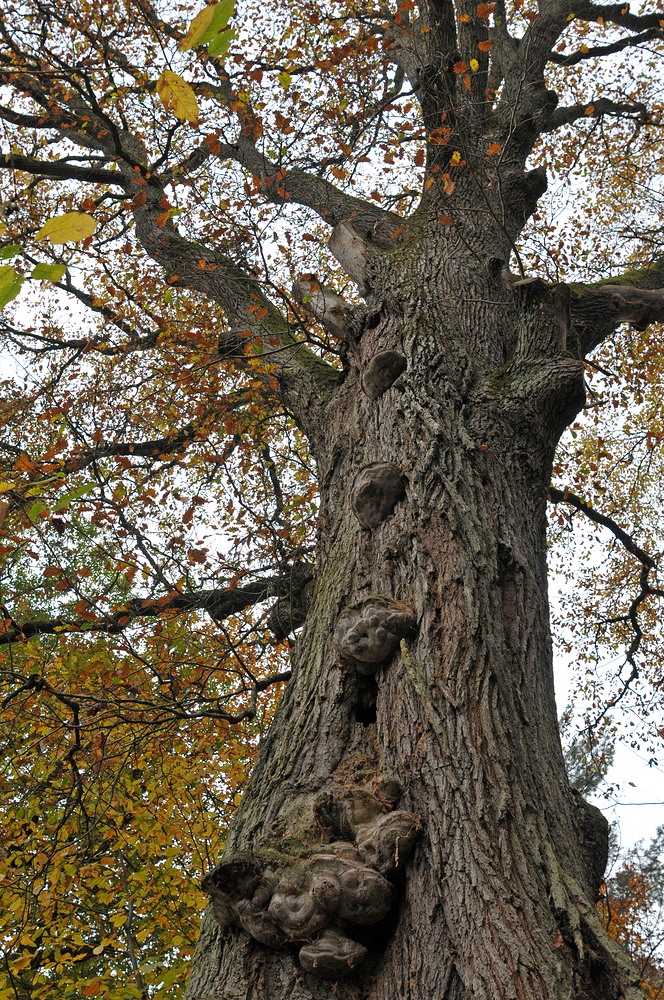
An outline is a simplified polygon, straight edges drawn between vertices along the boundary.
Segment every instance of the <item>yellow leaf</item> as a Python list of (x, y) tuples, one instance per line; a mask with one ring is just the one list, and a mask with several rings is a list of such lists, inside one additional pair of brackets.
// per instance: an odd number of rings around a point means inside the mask
[(53, 244), (61, 244), (80, 241), (92, 235), (97, 228), (97, 224), (93, 217), (86, 213), (78, 212), (68, 212), (63, 215), (50, 218), (41, 228), (35, 238), (39, 240), (47, 239)]
[(472, 71), (476, 71), (479, 67), (479, 63), (477, 59), (473, 58), (469, 61), (469, 65)]
[(177, 118), (197, 124), (199, 115), (199, 111), (196, 96), (191, 86), (182, 77), (167, 69), (162, 72), (157, 82), (157, 93), (165, 108), (173, 113)]
[(207, 32), (215, 15), (215, 5), (206, 7), (194, 17), (185, 35), (179, 44), (180, 50), (186, 51), (195, 47), (201, 43), (204, 36)]

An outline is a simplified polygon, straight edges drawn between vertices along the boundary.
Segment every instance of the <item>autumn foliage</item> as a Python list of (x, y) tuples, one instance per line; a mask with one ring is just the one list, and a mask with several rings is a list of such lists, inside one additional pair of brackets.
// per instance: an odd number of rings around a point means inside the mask
[[(289, 1), (288, 5), (77, 0), (7, 0), (0, 18), (0, 365), (0, 707), (1, 921), (0, 999), (180, 1000), (205, 901), (199, 879), (219, 860), (236, 806), (290, 672), (291, 643), (305, 616), (317, 541), (327, 530), (309, 441), (319, 397), (342, 383), (348, 365), (348, 331), (375, 330), (385, 316), (355, 274), (327, 247), (328, 229), (361, 224), (369, 246), (398, 261), (424, 222), (463, 254), (525, 296), (533, 273), (542, 288), (567, 282), (573, 295), (618, 279), (655, 297), (586, 363), (587, 408), (557, 452), (551, 490), (553, 565), (568, 582), (555, 611), (559, 645), (575, 662), (577, 707), (590, 755), (624, 730), (622, 708), (628, 708), (630, 740), (654, 753), (661, 738), (664, 647), (658, 614), (664, 439), (662, 309), (661, 97), (656, 85), (664, 20), (656, 13), (584, 3), (559, 15), (545, 80), (513, 90), (515, 104), (467, 143), (463, 125), (502, 105), (512, 70), (546, 19), (545, 3), (458, 3), (447, 26), (459, 39), (440, 74), (462, 112), (431, 112), (441, 95), (414, 58), (433, 30), (427, 21), (415, 46), (409, 33), (440, 4)], [(612, 880), (602, 909), (605, 925), (639, 965), (649, 1000), (664, 993), (647, 913), (654, 909), (654, 873), (633, 860)], [(508, 248), (502, 261), (465, 239), (463, 198), (473, 184), (482, 193), (481, 212)], [(506, 210), (513, 162), (529, 181), (514, 218)], [(511, 387), (502, 368), (491, 385), (497, 398)], [(587, 67), (596, 57), (605, 68), (591, 87)], [(525, 45), (509, 57), (507, 26)], [(475, 451), (489, 450), (490, 426)]]

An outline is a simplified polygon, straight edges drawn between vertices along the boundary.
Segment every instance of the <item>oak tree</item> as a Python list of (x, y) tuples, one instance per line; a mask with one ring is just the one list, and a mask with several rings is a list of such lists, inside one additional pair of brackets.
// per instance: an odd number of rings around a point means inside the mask
[[(6, 384), (3, 468), (5, 704), (18, 725), (30, 712), (71, 744), (57, 752), (79, 807), (85, 770), (114, 785), (94, 751), (105, 734), (99, 716), (150, 732), (166, 725), (175, 750), (187, 754), (187, 726), (210, 719), (226, 737), (259, 712), (260, 696), (287, 686), (226, 839), (224, 857), (202, 883), (211, 900), (187, 988), (189, 1000), (292, 997), (577, 1000), (638, 997), (639, 976), (604, 928), (595, 905), (606, 859), (606, 823), (566, 780), (554, 695), (546, 554), (547, 498), (608, 524), (639, 573), (637, 589), (616, 621), (633, 672), (656, 590), (654, 560), (631, 535), (568, 487), (558, 440), (586, 403), (585, 379), (605, 343), (657, 369), (657, 322), (664, 319), (657, 70), (664, 15), (652, 2), (417, 0), (213, 4), (200, 10), (165, 0), (5, 0), (0, 31), (3, 334), (18, 358)], [(127, 916), (103, 894), (93, 918), (90, 960), (119, 945), (113, 927), (126, 928), (129, 967), (136, 947)], [(117, 803), (138, 783), (153, 744), (144, 743), (112, 796)], [(574, 201), (558, 229), (546, 185), (553, 179)], [(131, 851), (112, 845), (121, 881)], [(41, 777), (58, 801), (59, 770)], [(47, 870), (35, 894), (50, 906)], [(597, 474), (607, 448), (586, 463)]]

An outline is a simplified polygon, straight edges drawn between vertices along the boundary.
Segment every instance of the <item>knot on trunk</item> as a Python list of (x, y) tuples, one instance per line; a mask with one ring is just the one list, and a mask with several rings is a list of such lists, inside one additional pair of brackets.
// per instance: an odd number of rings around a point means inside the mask
[(304, 624), (308, 611), (314, 574), (313, 568), (308, 562), (302, 562), (294, 565), (284, 573), (277, 589), (278, 599), (270, 610), (267, 620), (267, 625), (277, 641), (281, 641)]
[(405, 496), (405, 482), (397, 466), (391, 463), (376, 462), (364, 467), (358, 474), (353, 484), (352, 499), (352, 508), (360, 524), (366, 528), (374, 528), (393, 512), (395, 507)]
[(334, 634), (335, 647), (342, 663), (351, 665), (363, 674), (372, 674), (396, 652), (402, 638), (412, 637), (416, 629), (416, 618), (413, 610), (408, 604), (381, 597), (371, 597), (362, 602), (348, 607), (339, 617)]
[(305, 971), (324, 979), (337, 980), (345, 978), (354, 972), (362, 963), (367, 955), (367, 949), (359, 943), (332, 929), (325, 929), (317, 940), (301, 948), (299, 954), (299, 961)]
[(369, 362), (362, 377), (362, 389), (370, 399), (377, 399), (388, 390), (406, 368), (406, 358), (398, 352), (393, 350), (387, 350), (376, 354)]

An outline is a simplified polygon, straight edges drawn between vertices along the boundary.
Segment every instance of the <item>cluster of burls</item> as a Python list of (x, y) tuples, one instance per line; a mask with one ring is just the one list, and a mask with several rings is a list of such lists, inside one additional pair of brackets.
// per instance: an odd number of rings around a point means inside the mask
[(420, 828), (417, 817), (402, 810), (393, 810), (394, 790), (391, 799), (354, 785), (320, 795), (316, 809), (319, 824), (334, 836), (343, 831), (346, 837), (309, 850), (306, 856), (290, 860), (275, 852), (239, 853), (226, 859), (204, 879), (203, 888), (210, 896), (213, 915), (222, 926), (238, 925), (261, 944), (283, 950), (299, 944), (298, 955), (303, 970), (322, 978), (337, 980), (351, 975), (367, 957), (367, 947), (353, 938), (353, 928), (365, 928), (380, 923), (390, 911), (397, 893), (388, 876), (401, 865), (413, 849)]
[(412, 636), (416, 629), (416, 619), (413, 609), (405, 603), (378, 596), (368, 598), (345, 609), (338, 619), (334, 634), (334, 642), (337, 653), (342, 663), (354, 666), (361, 673), (372, 674), (395, 653), (402, 639)]

